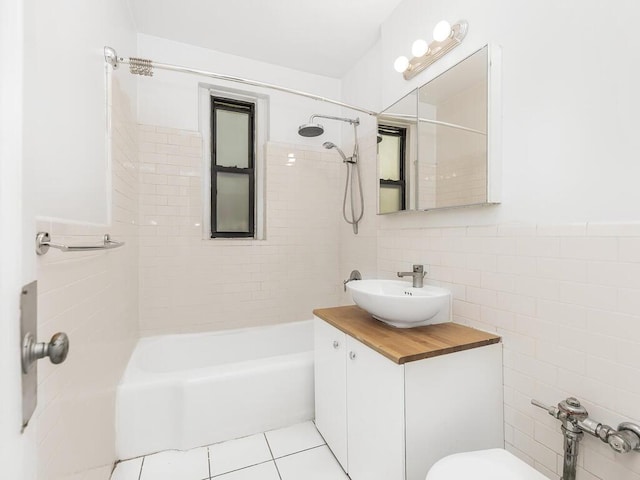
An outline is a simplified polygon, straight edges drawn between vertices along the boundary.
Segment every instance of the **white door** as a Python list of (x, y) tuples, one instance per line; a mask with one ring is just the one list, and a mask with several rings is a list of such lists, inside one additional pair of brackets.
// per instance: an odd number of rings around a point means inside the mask
[(314, 318), (315, 392), (316, 426), (346, 472), (348, 467), (347, 452), (347, 427), (346, 382), (346, 335), (322, 320)]
[(395, 363), (354, 339), (347, 336), (347, 393), (349, 474), (352, 480), (401, 480), (405, 478), (404, 467), (405, 463), (404, 396), (404, 367)]
[(0, 0), (0, 250), (0, 464), (2, 468), (1, 478), (21, 480), (35, 479), (35, 444), (32, 430), (21, 435), (21, 385), (19, 323), (19, 306), (21, 286), (36, 278), (33, 269), (34, 259), (29, 259), (27, 248), (33, 242), (24, 242), (23, 237), (30, 234), (30, 228), (24, 219), (21, 178), (22, 164), (22, 98), (23, 30), (23, 2), (19, 0)]

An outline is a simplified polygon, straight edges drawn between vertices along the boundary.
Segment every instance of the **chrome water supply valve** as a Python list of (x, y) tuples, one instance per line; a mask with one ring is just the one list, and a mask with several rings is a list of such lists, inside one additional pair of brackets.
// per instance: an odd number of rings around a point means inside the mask
[(585, 432), (597, 438), (610, 445), (613, 450), (619, 453), (626, 453), (632, 451), (640, 451), (640, 426), (629, 422), (621, 423), (616, 430), (609, 426), (590, 419), (587, 411), (575, 397), (570, 397), (558, 403), (557, 407), (545, 405), (536, 400), (531, 400), (532, 404), (547, 411), (552, 416), (562, 421), (562, 430), (564, 437), (564, 457), (563, 476), (561, 480), (576, 480), (576, 469), (579, 443)]

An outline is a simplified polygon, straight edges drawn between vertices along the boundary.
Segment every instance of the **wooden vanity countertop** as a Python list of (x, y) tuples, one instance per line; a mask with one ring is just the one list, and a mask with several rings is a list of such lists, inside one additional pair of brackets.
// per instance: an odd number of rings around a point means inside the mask
[(367, 312), (355, 305), (349, 306), (317, 309), (313, 311), (315, 315), (350, 336), (356, 339), (398, 364), (403, 364), (409, 362), (470, 349), (501, 342), (499, 336), (451, 322), (405, 329), (393, 327), (375, 319)]

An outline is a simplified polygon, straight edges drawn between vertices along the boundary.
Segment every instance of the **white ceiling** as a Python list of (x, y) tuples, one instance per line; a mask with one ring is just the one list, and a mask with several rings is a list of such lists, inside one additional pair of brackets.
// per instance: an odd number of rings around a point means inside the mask
[(139, 32), (312, 73), (338, 78), (344, 75), (376, 42), (379, 37), (381, 24), (402, 0), (130, 0), (132, 10)]

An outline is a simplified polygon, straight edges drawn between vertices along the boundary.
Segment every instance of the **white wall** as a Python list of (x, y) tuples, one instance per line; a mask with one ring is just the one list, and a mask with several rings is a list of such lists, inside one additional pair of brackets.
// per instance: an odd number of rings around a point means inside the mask
[[(446, 286), (454, 292), (453, 320), (501, 334), (504, 342), (505, 434), (507, 448), (553, 479), (562, 472), (562, 437), (557, 421), (528, 403), (534, 397), (552, 405), (570, 394), (580, 398), (595, 419), (615, 426), (622, 421), (640, 421), (640, 399), (635, 380), (640, 377), (640, 318), (638, 314), (640, 226), (637, 211), (640, 192), (636, 185), (640, 170), (637, 159), (638, 141), (632, 133), (636, 121), (640, 67), (632, 61), (640, 42), (623, 24), (640, 15), (640, 4), (628, 0), (614, 3), (566, 1), (562, 2), (405, 0), (384, 24), (378, 54), (369, 54), (368, 59), (380, 58), (382, 105), (388, 105), (488, 42), (503, 46), (503, 202), (501, 206), (380, 216), (375, 222), (375, 237), (342, 236), (343, 262), (358, 265), (356, 251), (375, 251), (376, 276), (390, 278), (413, 263), (426, 264), (429, 282)], [(460, 47), (409, 83), (392, 69), (393, 58), (410, 51), (411, 41), (427, 34), (441, 18), (451, 21), (463, 18), (470, 22), (469, 34)], [(585, 438), (577, 477), (583, 480), (639, 480), (640, 456), (615, 454), (597, 439)], [(367, 73), (376, 66), (351, 70), (343, 86), (344, 102), (362, 96), (357, 86), (369, 81)], [(597, 36), (610, 28), (618, 34), (615, 49)], [(366, 184), (376, 184), (370, 167)], [(375, 154), (364, 159), (374, 166)], [(363, 259), (368, 269), (372, 259)]]
[[(34, 202), (34, 211), (36, 215), (104, 224), (109, 221), (110, 196), (110, 173), (107, 156), (106, 121), (106, 81), (103, 48), (107, 44), (118, 50), (136, 50), (135, 30), (126, 0), (94, 2), (27, 0), (25, 4), (25, 148), (27, 189), (25, 197)], [(122, 79), (123, 89), (133, 98), (135, 84), (133, 79)]]
[(79, 223), (38, 221), (38, 230), (49, 232), (55, 241), (71, 244), (96, 244), (107, 231), (116, 240), (125, 242), (124, 246), (116, 250), (66, 253), (51, 249), (47, 254), (37, 259), (39, 340), (47, 340), (56, 332), (64, 330), (70, 337), (70, 351), (67, 359), (62, 365), (52, 365), (46, 360), (39, 363), (39, 403), (29, 428), (35, 432), (38, 450), (38, 480), (108, 480), (115, 461), (115, 391), (138, 336), (138, 201), (137, 128), (130, 99), (120, 89), (115, 79), (113, 85), (113, 171), (112, 175), (113, 221), (108, 227)]
[[(65, 364), (53, 366), (46, 361), (40, 362), (38, 382), (39, 392), (38, 406), (23, 436), (30, 444), (24, 474), (13, 477), (23, 479), (108, 480), (115, 459), (114, 436), (115, 388), (137, 336), (137, 141), (135, 80), (125, 75), (120, 81), (108, 78), (102, 51), (104, 45), (131, 50), (136, 50), (136, 34), (127, 1), (87, 2), (29, 0), (25, 2), (24, 101), (23, 247), (25, 251), (24, 268), (28, 274), (23, 283), (36, 277), (39, 283), (38, 309), (39, 341), (47, 341), (55, 331), (66, 331), (70, 338), (70, 354)], [(121, 250), (88, 254), (59, 252), (52, 249), (46, 256), (36, 258), (33, 243), (37, 228), (49, 231), (54, 241), (73, 243), (95, 243), (107, 232), (128, 244)], [(111, 113), (111, 131), (107, 130), (108, 102)], [(36, 224), (36, 217), (54, 217), (56, 221), (42, 220)]]
[(339, 206), (342, 197), (338, 179), (341, 167), (336, 153), (319, 147), (314, 148), (270, 142), (265, 147), (266, 177), (266, 234), (264, 240), (242, 239), (209, 239), (202, 226), (205, 213), (202, 191), (202, 140), (199, 133), (162, 127), (140, 126), (141, 168), (140, 189), (140, 327), (142, 335), (149, 335), (230, 329), (310, 319), (313, 308), (337, 304), (341, 287), (338, 275), (339, 241)]
[(21, 379), (19, 335), (20, 289), (23, 284), (32, 280), (35, 274), (26, 261), (26, 247), (23, 241), (22, 184), (22, 143), (23, 44), (23, 6), (20, 0), (0, 1), (0, 86), (0, 233), (2, 240), (0, 256), (0, 393), (2, 400), (0, 411), (0, 462), (3, 466), (3, 477), (30, 480), (35, 479), (35, 470), (32, 466), (35, 458), (35, 444), (33, 434), (21, 435)]
[[(640, 74), (631, 57), (639, 38), (632, 30), (624, 27), (626, 19), (638, 17), (640, 4), (629, 0), (614, 3), (566, 1), (516, 2), (493, 0), (489, 2), (426, 0), (405, 0), (383, 25), (381, 48), (382, 104), (388, 106), (412, 88), (419, 86), (488, 42), (496, 43), (503, 48), (503, 206), (474, 212), (432, 214), (413, 219), (414, 223), (444, 224), (489, 223), (524, 219), (548, 222), (627, 221), (636, 219), (640, 190), (634, 187), (640, 174), (640, 165), (630, 153), (638, 150), (640, 142), (634, 132), (640, 93), (636, 87)], [(393, 60), (400, 54), (409, 54), (412, 40), (428, 35), (441, 17), (453, 21), (463, 18), (469, 21), (469, 32), (461, 46), (408, 83), (392, 69)], [(610, 48), (610, 41), (599, 41), (606, 31), (616, 32), (616, 48)], [(345, 101), (358, 95), (345, 89)], [(370, 81), (364, 72), (360, 77), (362, 83)]]
[[(330, 104), (273, 90), (256, 88), (251, 86), (180, 73), (156, 70), (152, 78), (140, 78), (138, 90), (139, 106), (139, 123), (149, 125), (194, 131), (198, 131), (198, 82), (262, 94), (269, 96), (270, 124), (269, 140), (303, 145), (318, 146), (328, 139), (339, 145), (340, 138), (340, 122), (318, 120), (326, 127), (323, 137), (305, 138), (297, 134), (298, 126), (307, 122), (312, 114), (338, 115), (341, 109)], [(278, 85), (338, 100), (341, 93), (339, 80), (303, 72), (147, 35), (138, 34), (139, 56), (160, 62), (174, 64)]]
[[(350, 152), (353, 133), (339, 122), (319, 119), (326, 131), (321, 137), (307, 138), (298, 135), (298, 126), (309, 121), (311, 114), (354, 117), (363, 115), (325, 103), (277, 91), (171, 72), (155, 71), (153, 78), (140, 78), (138, 91), (140, 134), (141, 175), (140, 216), (141, 228), (140, 324), (143, 335), (243, 327), (306, 319), (316, 307), (338, 303), (340, 297), (339, 256), (340, 209), (345, 172), (337, 153), (321, 148), (323, 141), (331, 141)], [(268, 97), (268, 127), (267, 144), (258, 148), (265, 150), (266, 200), (266, 238), (262, 240), (210, 240), (201, 232), (207, 214), (202, 172), (208, 172), (209, 155), (202, 151), (201, 131), (207, 134), (209, 127), (200, 127), (199, 83)], [(311, 74), (141, 34), (139, 38), (139, 56), (156, 60), (279, 85), (338, 100), (341, 92), (340, 80)], [(295, 154), (296, 162), (287, 166), (289, 153)]]

